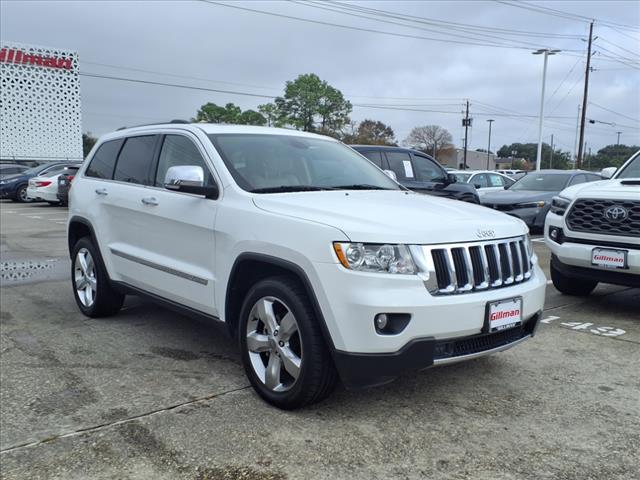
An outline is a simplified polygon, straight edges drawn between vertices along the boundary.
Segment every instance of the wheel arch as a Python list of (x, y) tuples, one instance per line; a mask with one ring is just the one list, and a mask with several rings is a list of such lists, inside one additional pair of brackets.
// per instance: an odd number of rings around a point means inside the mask
[(99, 252), (99, 247), (93, 226), (91, 224), (87, 219), (77, 216), (73, 216), (69, 222), (67, 236), (69, 255), (71, 256), (75, 245), (79, 239), (84, 237), (89, 236)]
[(265, 278), (278, 275), (290, 275), (300, 282), (308, 296), (321, 327), (324, 339), (330, 351), (334, 352), (335, 348), (316, 295), (309, 279), (303, 268), (292, 262), (268, 255), (257, 253), (243, 253), (237, 257), (232, 267), (227, 284), (225, 299), (225, 321), (230, 334), (234, 339), (237, 332), (240, 311), (244, 297), (253, 284)]

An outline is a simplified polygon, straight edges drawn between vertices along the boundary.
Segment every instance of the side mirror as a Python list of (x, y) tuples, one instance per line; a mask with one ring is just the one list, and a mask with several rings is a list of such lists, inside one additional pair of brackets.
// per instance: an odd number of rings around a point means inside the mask
[(601, 176), (606, 179), (610, 179), (615, 173), (617, 169), (616, 167), (608, 167), (601, 170)]
[(219, 195), (219, 191), (216, 185), (208, 186), (204, 186), (204, 173), (203, 168), (199, 166), (190, 165), (188, 166), (174, 166), (169, 168), (166, 173), (164, 183), (164, 187), (169, 190), (186, 193), (201, 195), (207, 198), (217, 199)]
[(477, 190), (478, 189), (482, 188), (481, 184), (475, 183), (474, 182), (474, 186)]
[(457, 183), (457, 178), (455, 174), (449, 173), (448, 173), (446, 177), (446, 183), (449, 184)]
[(397, 176), (394, 171), (390, 170), (383, 170), (385, 174), (393, 180), (397, 182)]
[(510, 185), (504, 185), (504, 190), (506, 190), (510, 188)]

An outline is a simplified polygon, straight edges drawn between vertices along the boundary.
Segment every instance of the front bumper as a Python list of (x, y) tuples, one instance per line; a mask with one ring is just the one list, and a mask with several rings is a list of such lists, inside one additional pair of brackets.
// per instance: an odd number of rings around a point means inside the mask
[(358, 354), (343, 352), (335, 352), (334, 360), (343, 382), (347, 388), (354, 389), (380, 385), (390, 382), (405, 372), (417, 371), (433, 366), (444, 365), (477, 358), (506, 350), (525, 341), (534, 336), (542, 314), (541, 310), (525, 321), (521, 326), (502, 331), (438, 340), (432, 337), (415, 339), (396, 352), (384, 354)]
[[(543, 227), (548, 208), (547, 206), (541, 208), (537, 207), (523, 208), (518, 208), (510, 210), (503, 210), (497, 209), (497, 210), (520, 219), (526, 223), (528, 227)], [(490, 203), (487, 207), (492, 208)]]
[[(568, 230), (563, 217), (549, 212), (546, 221), (544, 234), (546, 244), (552, 252), (552, 264), (562, 273), (568, 276), (593, 280), (605, 283), (610, 283), (628, 286), (640, 286), (640, 240), (628, 237), (622, 238), (617, 236), (576, 233)], [(609, 248), (627, 251), (627, 269), (613, 269), (592, 265), (592, 252), (594, 248)], [(554, 240), (549, 236), (550, 226), (562, 229), (561, 238)]]
[(15, 198), (15, 185), (11, 184), (6, 184), (4, 185), (0, 185), (0, 199), (13, 198)]

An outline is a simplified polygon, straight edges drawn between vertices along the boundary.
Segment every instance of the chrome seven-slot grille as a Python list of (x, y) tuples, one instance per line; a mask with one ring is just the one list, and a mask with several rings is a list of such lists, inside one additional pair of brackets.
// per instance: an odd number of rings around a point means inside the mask
[(427, 287), (432, 294), (439, 295), (460, 294), (499, 288), (523, 282), (531, 278), (532, 272), (531, 254), (526, 237), (522, 236), (513, 238), (462, 244), (422, 246), (427, 261), (430, 274), (429, 278), (426, 282)]
[[(567, 224), (571, 230), (580, 232), (599, 233), (607, 235), (616, 235), (640, 237), (640, 201), (630, 200), (579, 199), (575, 201), (567, 217)], [(605, 211), (612, 207), (621, 207), (625, 209), (627, 214), (624, 218), (616, 219), (610, 219), (605, 216)]]

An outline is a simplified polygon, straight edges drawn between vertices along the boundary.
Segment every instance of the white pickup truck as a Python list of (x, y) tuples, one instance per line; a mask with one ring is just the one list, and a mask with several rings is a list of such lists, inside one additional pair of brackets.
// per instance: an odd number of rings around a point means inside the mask
[(572, 186), (564, 190), (552, 200), (552, 205), (545, 222), (545, 241), (552, 252), (550, 270), (553, 284), (560, 292), (570, 295), (589, 295), (600, 282), (635, 287), (640, 287), (640, 151), (634, 155), (608, 180)]

